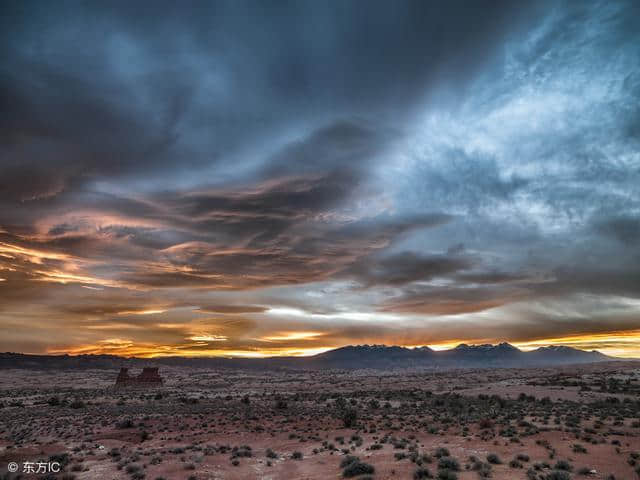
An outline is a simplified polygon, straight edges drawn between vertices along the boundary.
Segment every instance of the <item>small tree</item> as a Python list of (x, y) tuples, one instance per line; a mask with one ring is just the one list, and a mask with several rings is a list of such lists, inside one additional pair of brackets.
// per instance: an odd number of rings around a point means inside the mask
[(350, 428), (356, 425), (358, 416), (356, 408), (347, 408), (341, 412), (341, 419), (343, 423), (346, 428)]

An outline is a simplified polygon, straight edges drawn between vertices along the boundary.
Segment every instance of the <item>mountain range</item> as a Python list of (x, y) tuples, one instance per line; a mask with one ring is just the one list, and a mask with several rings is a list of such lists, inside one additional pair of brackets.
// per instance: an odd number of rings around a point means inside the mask
[(34, 355), (15, 353), (0, 353), (0, 369), (114, 369), (122, 366), (137, 367), (152, 365), (180, 366), (199, 368), (229, 368), (266, 370), (277, 369), (393, 369), (406, 368), (439, 369), (464, 368), (519, 368), (578, 364), (619, 360), (594, 350), (586, 351), (564, 346), (548, 346), (529, 351), (523, 351), (507, 343), (474, 345), (461, 344), (452, 349), (436, 351), (428, 347), (409, 348), (397, 346), (373, 345), (350, 345), (307, 357), (273, 357), (256, 359), (211, 357), (199, 358), (186, 357), (128, 358), (109, 355)]

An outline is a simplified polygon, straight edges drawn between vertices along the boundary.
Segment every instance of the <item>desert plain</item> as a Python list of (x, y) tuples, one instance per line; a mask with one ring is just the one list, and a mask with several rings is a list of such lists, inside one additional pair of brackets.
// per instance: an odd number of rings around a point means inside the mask
[[(164, 385), (157, 388), (113, 388), (117, 370), (49, 370), (7, 369), (0, 370), (0, 478), (196, 480), (215, 479), (316, 479), (339, 478), (377, 479), (529, 479), (560, 480), (580, 478), (630, 480), (640, 477), (640, 362), (622, 361), (572, 366), (521, 369), (405, 370), (384, 371), (370, 370), (270, 371), (161, 367)], [(59, 463), (61, 473), (41, 475), (7, 472), (7, 464), (42, 461)]]

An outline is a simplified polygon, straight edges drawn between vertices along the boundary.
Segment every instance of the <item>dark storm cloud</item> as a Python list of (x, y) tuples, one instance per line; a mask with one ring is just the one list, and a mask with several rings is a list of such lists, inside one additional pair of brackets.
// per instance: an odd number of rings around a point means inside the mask
[[(388, 246), (400, 235), (408, 231), (440, 224), (440, 216), (417, 218), (405, 223), (401, 221), (361, 226), (349, 224), (342, 228), (333, 227), (329, 229), (323, 221), (319, 226), (314, 222), (309, 223), (304, 217), (297, 222), (258, 221), (254, 218), (242, 216), (234, 220), (231, 229), (238, 247), (223, 248), (224, 242), (219, 243), (221, 250), (217, 250), (216, 244), (189, 244), (179, 245), (161, 253), (164, 258), (172, 268), (189, 267), (188, 271), (173, 271), (162, 268), (157, 271), (146, 269), (123, 275), (122, 279), (127, 283), (155, 287), (190, 286), (213, 287), (223, 289), (238, 289), (302, 283), (326, 280), (335, 274), (339, 277), (344, 275), (340, 271), (357, 259)], [(225, 221), (216, 224), (219, 231), (225, 231)]]
[(626, 217), (616, 217), (603, 220), (596, 224), (595, 226), (598, 232), (611, 237), (626, 245), (632, 246), (637, 246), (640, 242), (640, 217), (634, 217), (628, 216)]
[(522, 281), (528, 278), (526, 275), (495, 271), (486, 271), (488, 272), (472, 273), (462, 273), (455, 276), (455, 277), (459, 282), (476, 284), (498, 284), (516, 282)]
[(294, 222), (301, 218), (309, 218), (311, 215), (337, 207), (348, 197), (354, 186), (354, 178), (347, 172), (332, 172), (316, 178), (310, 177), (287, 179), (266, 185), (253, 191), (240, 192), (228, 191), (187, 194), (176, 201), (177, 214), (196, 220), (214, 218), (218, 215), (223, 221), (227, 218), (233, 221), (234, 217), (258, 219), (264, 218), (276, 221), (281, 218), (289, 222)]
[(626, 295), (636, 299), (640, 293), (640, 273), (636, 267), (637, 264), (632, 264), (625, 268), (611, 268), (606, 266), (586, 268), (579, 266), (566, 267), (556, 269), (554, 273), (555, 282), (540, 285), (539, 290), (546, 295), (559, 295), (577, 292), (591, 293), (605, 295)]
[(322, 173), (328, 171), (347, 171), (356, 172), (371, 165), (381, 149), (390, 141), (399, 136), (399, 132), (375, 127), (358, 120), (340, 120), (311, 133), (307, 138), (293, 142), (268, 160), (264, 174), (269, 177), (282, 175)]
[(427, 280), (440, 276), (447, 276), (455, 272), (469, 268), (472, 264), (471, 259), (450, 257), (442, 255), (421, 256), (411, 252), (404, 252), (379, 259), (367, 257), (360, 259), (345, 270), (341, 274), (355, 279), (365, 287), (376, 285), (398, 286), (421, 280)]
[(383, 303), (380, 308), (381, 311), (434, 315), (455, 315), (467, 313), (479, 312), (498, 307), (525, 298), (527, 294), (526, 290), (520, 289), (493, 288), (489, 287), (469, 288), (456, 286), (440, 287), (425, 287), (415, 286), (407, 289), (400, 295), (391, 298)]
[[(108, 279), (105, 285), (129, 288), (189, 287), (223, 289), (243, 289), (285, 284), (297, 284), (326, 279), (358, 258), (386, 247), (403, 234), (420, 228), (435, 227), (450, 220), (448, 216), (440, 214), (400, 217), (378, 215), (366, 220), (343, 219), (334, 210), (352, 196), (354, 175), (339, 170), (322, 176), (287, 178), (241, 188), (184, 193), (166, 193), (149, 200), (134, 203), (106, 197), (101, 209), (95, 214), (47, 227), (43, 233), (27, 240), (22, 237), (5, 234), (9, 253), (13, 247), (27, 263), (34, 258), (44, 265), (35, 277), (49, 279), (56, 269), (75, 271), (83, 264), (83, 278), (64, 280), (90, 283), (94, 279)], [(100, 226), (102, 216), (116, 216), (115, 225)], [(157, 224), (147, 227), (117, 225), (122, 221)], [(132, 217), (129, 205), (142, 205)]]
[[(308, 123), (314, 117), (395, 111), (411, 107), (417, 95), (444, 74), (461, 84), (524, 14), (523, 9), (508, 8), (495, 2), (449, 4), (447, 8), (422, 2), (399, 4), (349, 2), (341, 5), (306, 3), (268, 5), (260, 2), (224, 2), (193, 4), (188, 10), (173, 4), (146, 6), (66, 4), (28, 3), (8, 5), (3, 16), (2, 119), (2, 197), (20, 200), (54, 195), (74, 183), (132, 176), (166, 175), (170, 170), (217, 166), (224, 170), (230, 153), (252, 141), (259, 145), (279, 128)], [(346, 134), (329, 130), (326, 135)]]

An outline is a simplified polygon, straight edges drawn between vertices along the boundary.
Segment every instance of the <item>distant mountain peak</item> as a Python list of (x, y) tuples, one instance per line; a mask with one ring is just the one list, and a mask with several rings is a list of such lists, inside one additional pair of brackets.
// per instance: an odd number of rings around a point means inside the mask
[(428, 352), (434, 352), (434, 350), (428, 346), (419, 346), (421, 347), (417, 347), (413, 350), (419, 351)]
[(551, 345), (539, 347), (531, 352), (536, 352), (550, 354), (560, 354), (576, 356), (577, 355), (590, 355), (599, 357), (607, 359), (612, 358), (596, 350), (587, 351), (564, 345)]
[(580, 351), (580, 350), (570, 347), (562, 345), (548, 345), (550, 346), (545, 346), (539, 347), (533, 351), (559, 352)]
[(513, 351), (521, 351), (507, 342), (503, 342), (495, 345), (491, 344), (483, 344), (471, 345), (464, 343), (458, 345), (452, 350), (465, 351), (486, 351), (490, 350)]
[[(619, 360), (596, 351), (586, 351), (563, 345), (546, 346), (530, 351), (521, 351), (506, 341), (495, 345), (487, 344), (475, 345), (461, 344), (452, 349), (435, 351), (426, 346), (413, 348), (375, 344), (371, 345), (350, 345), (327, 351), (311, 357), (274, 357), (261, 359), (164, 357), (154, 358), (154, 365), (165, 365), (192, 366), (204, 368), (228, 367), (258, 369), (370, 369), (423, 368), (445, 369), (456, 368), (520, 368), (577, 364)], [(124, 361), (127, 366), (147, 366), (148, 359), (126, 358), (108, 355), (60, 355), (56, 356), (9, 353), (0, 353), (0, 368), (35, 368), (39, 369), (72, 368), (85, 369), (89, 368), (114, 369), (121, 368)]]

